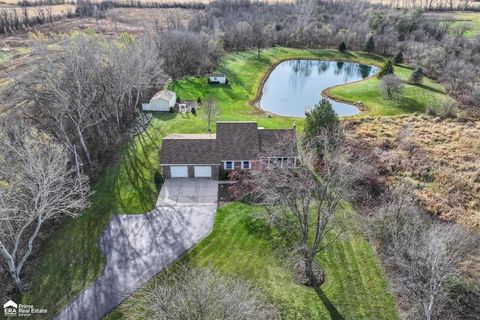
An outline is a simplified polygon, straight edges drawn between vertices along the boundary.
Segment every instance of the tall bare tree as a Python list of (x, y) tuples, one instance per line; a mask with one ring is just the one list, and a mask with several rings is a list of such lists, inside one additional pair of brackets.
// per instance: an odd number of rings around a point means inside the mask
[(207, 128), (208, 132), (209, 132), (213, 131), (211, 129), (212, 123), (214, 124), (218, 118), (220, 114), (220, 111), (216, 101), (214, 97), (208, 97), (203, 105), (204, 105), (204, 109), (202, 115), (202, 116), (204, 120), (207, 124)]
[(3, 124), (0, 133), (0, 255), (17, 289), (21, 293), (25, 291), (21, 279), (22, 271), (32, 252), (35, 242), (42, 230), (42, 226), (49, 220), (65, 217), (76, 217), (88, 204), (87, 197), (89, 193), (88, 180), (86, 176), (77, 174), (76, 170), (72, 167), (67, 150), (53, 141), (52, 137), (27, 125), (9, 129)]
[(338, 131), (325, 131), (318, 136), (323, 141), (317, 145), (322, 147), (320, 160), (317, 147), (314, 152), (302, 152), (296, 163), (281, 161), (274, 159), (259, 164), (252, 174), (256, 188), (257, 195), (263, 204), (267, 206), (270, 219), (283, 230), (282, 234), (289, 237), (293, 235), (298, 242), (298, 249), (302, 257), (301, 261), (297, 263), (297, 279), (301, 282), (311, 286), (320, 286), (324, 281), (323, 271), (314, 262), (316, 255), (337, 240), (341, 233), (338, 227), (339, 211), (342, 201), (352, 196), (355, 192), (355, 183), (363, 175), (361, 165), (354, 165), (351, 161), (347, 150), (342, 143), (343, 135)]

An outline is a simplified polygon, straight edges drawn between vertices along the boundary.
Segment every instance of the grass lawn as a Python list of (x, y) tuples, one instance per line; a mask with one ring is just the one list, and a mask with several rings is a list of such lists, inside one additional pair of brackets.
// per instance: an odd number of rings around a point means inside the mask
[[(91, 198), (91, 207), (79, 219), (66, 219), (40, 250), (42, 254), (25, 280), (30, 286), (29, 292), (23, 296), (20, 302), (48, 309), (50, 316), (55, 314), (98, 276), (102, 273), (104, 260), (96, 246), (96, 240), (112, 216), (118, 213), (143, 213), (153, 209), (158, 193), (153, 182), (153, 175), (159, 168), (158, 153), (162, 137), (170, 133), (200, 133), (206, 131), (206, 126), (197, 116), (165, 113), (156, 114), (146, 132), (136, 137), (117, 152), (117, 157), (99, 178)], [(255, 230), (247, 231), (244, 218), (251, 208), (240, 205), (231, 205), (221, 209), (213, 234), (187, 257), (201, 266), (211, 262), (227, 272), (251, 277), (265, 288), (284, 313), (296, 319), (297, 315), (326, 315), (325, 311), (314, 292), (294, 285), (291, 281), (290, 274), (272, 254), (272, 241)], [(228, 74), (231, 86), (208, 86), (203, 78), (192, 78), (175, 82), (171, 86), (183, 100), (213, 95), (221, 106), (221, 120), (257, 120), (261, 126), (268, 128), (291, 127), (295, 121), (300, 131), (304, 122), (299, 118), (269, 117), (248, 104), (255, 96), (264, 74), (273, 63), (289, 58), (341, 59), (379, 65), (384, 61), (380, 57), (358, 53), (341, 54), (334, 50), (298, 50), (282, 48), (263, 50), (260, 60), (253, 51), (228, 54), (218, 69)], [(351, 234), (349, 238), (335, 245), (321, 258), (330, 279), (324, 288), (326, 295), (346, 318), (395, 318), (394, 306), (390, 296), (386, 293), (385, 280), (368, 245), (359, 235)], [(422, 94), (438, 97), (444, 95), (428, 89), (419, 89)], [(367, 84), (374, 79), (344, 87), (343, 95), (349, 91), (348, 87)], [(378, 113), (389, 114), (386, 110), (380, 108)], [(366, 103), (368, 99), (356, 99)]]
[[(259, 208), (239, 203), (232, 203), (219, 208), (214, 228), (211, 234), (201, 242), (182, 259), (193, 265), (202, 267), (213, 266), (226, 273), (244, 278), (256, 284), (278, 308), (282, 319), (330, 319), (329, 313), (339, 312), (345, 319), (397, 319), (394, 301), (391, 295), (387, 293), (387, 288), (384, 274), (368, 244), (352, 227), (352, 222), (346, 222), (344, 227), (347, 231), (343, 238), (337, 242), (318, 257), (318, 261), (325, 269), (327, 280), (319, 292), (294, 283), (291, 270), (279, 256), (277, 248), (279, 241), (276, 233), (260, 222), (253, 222), (252, 213)], [(122, 319), (148, 319), (149, 316), (143, 296), (148, 284), (125, 301), (108, 316), (107, 320)], [(163, 277), (163, 273), (156, 277)]]
[(405, 88), (401, 98), (394, 100), (385, 99), (384, 95), (379, 87), (381, 81), (375, 77), (370, 78), (364, 81), (357, 82), (336, 87), (327, 90), (331, 96), (353, 103), (360, 101), (367, 107), (369, 115), (378, 116), (390, 116), (408, 113), (413, 113), (417, 112), (422, 113), (430, 106), (435, 108), (450, 99), (445, 93), (443, 86), (425, 77), (422, 85), (411, 85), (407, 83), (412, 71), (408, 68), (401, 66), (395, 66), (395, 74), (405, 82)]

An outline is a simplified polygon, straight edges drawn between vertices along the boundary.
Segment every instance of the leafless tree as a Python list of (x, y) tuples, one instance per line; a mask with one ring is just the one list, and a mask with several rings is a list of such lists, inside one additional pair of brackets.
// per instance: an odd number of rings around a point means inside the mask
[(381, 78), (380, 86), (382, 90), (387, 98), (392, 100), (394, 99), (398, 99), (401, 95), (404, 89), (404, 84), (402, 80), (393, 74), (389, 74), (384, 76)]
[(21, 273), (32, 252), (34, 244), (42, 230), (42, 226), (49, 220), (65, 217), (76, 217), (88, 204), (87, 197), (89, 193), (88, 180), (86, 176), (79, 174), (72, 168), (67, 150), (62, 146), (55, 143), (51, 136), (27, 125), (8, 129), (4, 122), (0, 132), (0, 255), (16, 287), (21, 294), (25, 291), (21, 279)]
[(398, 195), (395, 200), (382, 207), (375, 218), (369, 222), (373, 236), (379, 245), (380, 254), (390, 276), (392, 290), (401, 297), (401, 301), (406, 305), (405, 317), (409, 319), (445, 319), (447, 312), (446, 307), (451, 304), (453, 298), (450, 291), (454, 279), (461, 276), (461, 264), (467, 257), (478, 249), (478, 238), (458, 225), (436, 221), (428, 216), (411, 203), (413, 199)]
[(296, 264), (297, 273), (297, 280), (307, 285), (318, 286), (324, 282), (323, 272), (319, 266), (314, 263), (316, 255), (334, 242), (341, 234), (337, 223), (340, 216), (339, 210), (343, 200), (355, 196), (355, 182), (360, 180), (363, 173), (360, 163), (356, 165), (351, 162), (348, 150), (342, 143), (343, 135), (337, 131), (326, 131), (318, 137), (323, 141), (319, 145), (323, 148), (320, 159), (312, 152), (303, 150), (296, 165), (283, 161), (279, 162), (275, 159), (266, 160), (260, 164), (251, 172), (256, 188), (257, 195), (262, 203), (268, 208), (269, 218), (282, 230), (282, 234), (289, 237), (293, 235), (298, 243), (298, 251), (303, 259)]
[(9, 90), (12, 105), (30, 105), (29, 117), (36, 120), (44, 129), (49, 131), (67, 147), (78, 158), (77, 167), (85, 163), (89, 166), (96, 164), (102, 154), (105, 154), (107, 149), (118, 144), (120, 135), (136, 113), (140, 98), (143, 93), (158, 85), (162, 80), (161, 61), (156, 59), (157, 54), (153, 44), (148, 38), (136, 39), (124, 36), (120, 42), (106, 42), (103, 37), (86, 33), (80, 33), (63, 37), (59, 44), (62, 48), (61, 52), (49, 50), (47, 41), (41, 37), (33, 39), (33, 50), (40, 58), (36, 59), (30, 70), (13, 78), (13, 83)]
[(479, 77), (475, 72), (475, 69), (471, 69), (466, 67), (467, 64), (466, 59), (459, 58), (448, 61), (443, 73), (443, 79), (446, 85), (448, 90), (452, 92), (457, 92), (463, 89), (470, 87), (469, 84), (475, 81), (472, 80)]
[(202, 117), (207, 124), (207, 128), (208, 132), (211, 132), (211, 127), (212, 123), (214, 124), (218, 118), (220, 114), (220, 111), (216, 101), (214, 97), (208, 97), (205, 102), (204, 101), (203, 108)]
[(157, 280), (147, 292), (146, 297), (151, 314), (147, 317), (151, 319), (183, 320), (198, 319), (219, 319), (232, 320), (255, 319), (259, 320), (276, 318), (275, 308), (267, 303), (261, 292), (244, 280), (225, 275), (211, 268), (201, 269), (190, 269), (185, 266), (178, 266), (172, 272), (165, 275), (161, 280)]
[(204, 33), (200, 32), (196, 33), (183, 30), (169, 30), (155, 35), (155, 40), (159, 54), (164, 61), (164, 67), (166, 72), (172, 77), (176, 79), (189, 75), (195, 75), (202, 74), (213, 68), (220, 57), (224, 53), (220, 45), (221, 42), (212, 35), (208, 36)]

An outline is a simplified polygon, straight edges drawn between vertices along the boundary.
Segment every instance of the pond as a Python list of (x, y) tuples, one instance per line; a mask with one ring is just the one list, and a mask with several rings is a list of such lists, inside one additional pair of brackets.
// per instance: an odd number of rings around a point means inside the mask
[[(321, 92), (325, 89), (338, 85), (356, 81), (366, 78), (377, 72), (378, 68), (374, 66), (362, 65), (357, 63), (330, 61), (308, 60), (289, 60), (281, 63), (271, 72), (264, 84), (261, 99), (260, 97), (259, 105), (262, 109), (279, 115), (290, 116), (304, 117), (307, 109), (319, 103), (321, 96)], [(339, 116), (348, 116), (356, 114), (360, 112), (358, 108), (350, 104), (328, 99)]]

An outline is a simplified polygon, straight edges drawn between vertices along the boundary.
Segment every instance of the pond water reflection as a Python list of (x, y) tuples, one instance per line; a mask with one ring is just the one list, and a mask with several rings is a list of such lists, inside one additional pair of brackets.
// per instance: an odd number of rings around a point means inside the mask
[[(289, 60), (281, 63), (271, 72), (264, 85), (262, 95), (258, 105), (263, 109), (279, 115), (304, 117), (306, 109), (317, 104), (321, 98), (321, 92), (325, 89), (334, 86), (360, 80), (368, 77), (377, 72), (378, 68), (374, 66), (362, 65), (357, 63), (347, 62), (308, 60)], [(345, 103), (339, 102), (329, 99), (338, 115), (341, 116), (347, 116), (356, 114), (360, 112), (355, 106)]]

